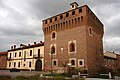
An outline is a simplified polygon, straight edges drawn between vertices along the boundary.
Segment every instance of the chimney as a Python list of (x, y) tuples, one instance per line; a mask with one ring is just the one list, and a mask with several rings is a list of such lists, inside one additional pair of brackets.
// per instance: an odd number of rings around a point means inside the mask
[(16, 49), (16, 45), (14, 45), (14, 49)]
[(33, 43), (36, 44), (36, 42)]
[(13, 46), (11, 46), (11, 50), (13, 50)]
[(42, 43), (42, 41), (39, 42)]

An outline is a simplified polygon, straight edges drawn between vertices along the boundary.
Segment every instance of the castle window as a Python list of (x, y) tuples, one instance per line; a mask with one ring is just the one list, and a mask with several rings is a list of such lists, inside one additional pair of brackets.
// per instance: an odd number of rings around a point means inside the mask
[(57, 59), (53, 59), (52, 61), (52, 65), (55, 66), (59, 65), (58, 64), (58, 63)]
[(61, 31), (62, 29), (62, 22), (61, 24)]
[(21, 52), (19, 52), (19, 57), (21, 57)]
[(51, 49), (51, 54), (55, 54), (55, 46), (52, 46)]
[(72, 41), (69, 41), (68, 44), (68, 53), (76, 53), (76, 40)]
[(60, 28), (60, 24), (58, 22), (58, 31)]
[(78, 66), (80, 67), (84, 67), (84, 59), (78, 59)]
[(73, 19), (72, 18), (72, 28), (74, 25)]
[(78, 16), (78, 25), (80, 25), (80, 18)]
[(81, 7), (79, 10), (79, 13), (83, 12), (82, 11)]
[(55, 17), (55, 21), (57, 21), (57, 17)]
[(83, 21), (83, 16), (81, 16), (81, 20)]
[(10, 60), (11, 58), (11, 52), (10, 54)]
[(20, 67), (20, 62), (18, 62), (18, 67)]
[(16, 62), (14, 62), (14, 67), (16, 67)]
[(71, 25), (71, 21), (69, 19), (69, 27)]
[(63, 15), (60, 15), (60, 19), (64, 18), (63, 17)]
[(48, 31), (48, 26), (47, 28), (47, 33)]
[(72, 15), (75, 15), (75, 11), (74, 12), (73, 10)]
[(30, 50), (30, 56), (32, 56), (32, 50)]
[(15, 51), (15, 57), (17, 57), (17, 53)]
[(53, 65), (56, 66), (56, 61), (55, 62), (54, 60)]
[(68, 26), (68, 22), (66, 20), (66, 29)]
[(63, 29), (65, 26), (65, 22), (63, 22)]
[(74, 5), (72, 5), (72, 8), (74, 8)]
[(52, 34), (52, 38), (53, 40), (56, 36), (56, 33), (54, 31)]
[(9, 67), (11, 67), (11, 61), (9, 64)]
[(92, 35), (92, 27), (90, 27), (89, 30), (89, 35)]
[(52, 22), (52, 19), (50, 19), (50, 22)]
[(72, 43), (70, 45), (70, 52), (75, 52), (75, 45), (76, 44)]
[(45, 24), (47, 24), (47, 20), (46, 19)]
[(71, 64), (72, 66), (75, 65), (75, 60), (71, 60)]
[(66, 17), (70, 16), (69, 15), (69, 13), (66, 13)]
[(29, 67), (31, 67), (31, 62), (29, 62)]

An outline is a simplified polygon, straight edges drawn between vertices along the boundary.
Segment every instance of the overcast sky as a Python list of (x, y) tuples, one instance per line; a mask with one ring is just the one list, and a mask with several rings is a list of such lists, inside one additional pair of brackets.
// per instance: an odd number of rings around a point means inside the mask
[[(20, 43), (27, 44), (35, 42), (44, 41), (44, 39), (42, 29), (42, 20), (50, 17), (62, 12), (69, 10), (69, 4), (74, 1), (72, 0), (0, 0), (0, 51), (7, 51), (11, 46), (15, 44), (16, 44), (18, 47)], [(98, 17), (102, 22), (104, 25), (105, 32), (104, 37), (104, 51), (114, 51), (118, 53), (120, 53), (120, 0), (76, 0), (80, 6), (87, 4)]]

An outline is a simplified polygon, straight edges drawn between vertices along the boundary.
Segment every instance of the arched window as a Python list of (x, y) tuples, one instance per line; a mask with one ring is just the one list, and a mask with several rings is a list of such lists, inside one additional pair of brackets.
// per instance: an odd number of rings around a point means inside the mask
[(70, 43), (70, 52), (75, 52), (75, 44), (74, 43)]
[(70, 16), (69, 15), (69, 13), (66, 13), (66, 17)]
[(64, 18), (63, 17), (63, 15), (60, 15), (60, 19)]
[(89, 30), (89, 34), (92, 35), (92, 27), (90, 27)]
[(71, 60), (71, 65), (75, 65), (75, 60)]
[(73, 10), (72, 15), (75, 15), (75, 11), (74, 12)]
[(51, 49), (51, 54), (55, 54), (55, 46), (52, 46)]
[(55, 32), (53, 32), (52, 34), (52, 38), (53, 40), (56, 36)]

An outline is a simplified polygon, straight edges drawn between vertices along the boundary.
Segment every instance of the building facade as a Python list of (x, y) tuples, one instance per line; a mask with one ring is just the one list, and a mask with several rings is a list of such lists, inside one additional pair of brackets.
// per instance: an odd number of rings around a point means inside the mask
[(115, 74), (120, 74), (119, 70), (120, 72), (120, 54), (116, 54), (115, 52), (106, 51), (104, 54), (104, 66), (105, 70), (104, 71), (108, 73), (109, 72), (111, 72)]
[(84, 5), (80, 7), (77, 6), (79, 5), (75, 2), (74, 2), (70, 4), (70, 10), (67, 11), (54, 16), (47, 19), (43, 20), (43, 26), (42, 28), (44, 33), (44, 37), (45, 45), (44, 43), (45, 50), (44, 48), (45, 54), (45, 66), (44, 64), (45, 69), (54, 70), (65, 70), (63, 69), (67, 66), (74, 68), (86, 69), (89, 75), (98, 74), (100, 71), (102, 66), (103, 58), (103, 40), (102, 42), (104, 32), (103, 25), (100, 21), (87, 5)]
[(7, 52), (0, 52), (0, 69), (6, 69), (7, 65)]
[(16, 48), (16, 45), (12, 46), (10, 51), (9, 49), (8, 51), (8, 56), (7, 65), (7, 69), (12, 69), (16, 68), (14, 69), (27, 70), (34, 70), (39, 71), (43, 70), (44, 66), (44, 44), (42, 41), (39, 43), (34, 42), (34, 43), (33, 45), (27, 44), (29, 45), (25, 45), (21, 44), (19, 48)]

